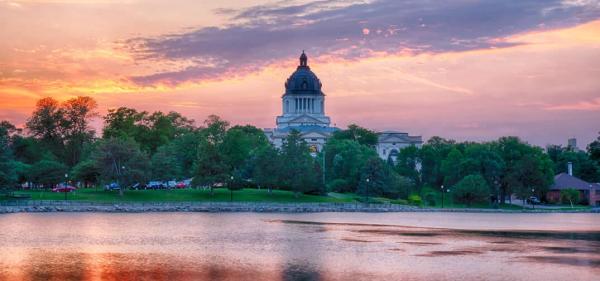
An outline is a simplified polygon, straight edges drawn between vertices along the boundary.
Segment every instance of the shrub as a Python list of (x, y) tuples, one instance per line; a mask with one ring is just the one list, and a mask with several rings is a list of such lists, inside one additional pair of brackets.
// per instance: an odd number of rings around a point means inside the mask
[(413, 194), (408, 197), (408, 202), (412, 205), (420, 206), (422, 204), (422, 200), (420, 196), (416, 194)]
[(339, 192), (343, 192), (348, 190), (348, 188), (349, 184), (347, 180), (341, 179), (335, 179), (328, 183), (327, 188), (328, 191)]
[(433, 192), (429, 192), (425, 194), (425, 202), (430, 206), (435, 206), (436, 204), (436, 194)]

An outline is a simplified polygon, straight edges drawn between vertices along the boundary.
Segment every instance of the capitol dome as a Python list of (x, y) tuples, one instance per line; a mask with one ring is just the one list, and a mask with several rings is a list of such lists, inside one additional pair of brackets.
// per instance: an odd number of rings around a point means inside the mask
[(286, 94), (299, 94), (304, 95), (308, 94), (319, 95), (323, 95), (321, 89), (322, 85), (320, 81), (316, 75), (311, 71), (307, 63), (307, 55), (303, 52), (299, 58), (300, 64), (297, 68), (295, 72), (288, 78), (285, 84)]

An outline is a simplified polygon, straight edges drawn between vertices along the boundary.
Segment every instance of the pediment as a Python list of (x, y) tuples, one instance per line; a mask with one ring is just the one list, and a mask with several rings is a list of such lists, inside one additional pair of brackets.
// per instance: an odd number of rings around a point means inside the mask
[(328, 134), (321, 132), (310, 132), (311, 131), (301, 134), (301, 137), (304, 138), (327, 138), (328, 136)]
[(297, 117), (286, 122), (289, 123), (325, 123), (313, 117), (307, 115), (303, 115), (298, 117)]
[(411, 141), (402, 136), (391, 135), (393, 136), (388, 136), (383, 138), (378, 141), (381, 143), (383, 142), (388, 143), (398, 142), (401, 143), (407, 143)]

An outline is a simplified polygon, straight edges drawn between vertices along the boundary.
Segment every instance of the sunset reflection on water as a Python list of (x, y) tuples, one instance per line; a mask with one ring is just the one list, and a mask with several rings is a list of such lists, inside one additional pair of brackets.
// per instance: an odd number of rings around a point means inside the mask
[(69, 214), (16, 214), (0, 216), (0, 280), (400, 280), (592, 280), (600, 274), (600, 217), (596, 214), (466, 214), (432, 213), (359, 214), (345, 213), (305, 214), (251, 214), (157, 213), (123, 214), (73, 213)]

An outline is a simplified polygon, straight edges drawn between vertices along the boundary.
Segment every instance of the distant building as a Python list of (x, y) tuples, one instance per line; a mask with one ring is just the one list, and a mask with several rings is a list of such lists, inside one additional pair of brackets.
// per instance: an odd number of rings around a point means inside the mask
[(577, 139), (575, 138), (569, 138), (568, 141), (567, 148), (571, 150), (576, 151), (578, 150), (577, 143)]
[(572, 164), (569, 163), (567, 173), (560, 173), (554, 177), (554, 184), (550, 187), (549, 191), (546, 195), (547, 202), (560, 202), (560, 191), (566, 189), (574, 189), (579, 191), (579, 198), (578, 202), (586, 202), (590, 205), (595, 206), (600, 206), (600, 183), (589, 183), (572, 175)]
[[(322, 91), (322, 83), (313, 71), (309, 68), (307, 55), (302, 51), (297, 68), (285, 82), (285, 91), (282, 97), (282, 115), (276, 117), (276, 127), (263, 130), (267, 137), (276, 147), (280, 147), (285, 139), (292, 130), (297, 130), (313, 152), (321, 151), (326, 141), (338, 128), (330, 126), (330, 117), (325, 114), (325, 95)], [(393, 131), (378, 132), (378, 143), (375, 148), (382, 159), (395, 158), (401, 148), (411, 145), (421, 146), (422, 142), (421, 136), (410, 136), (406, 133)]]

